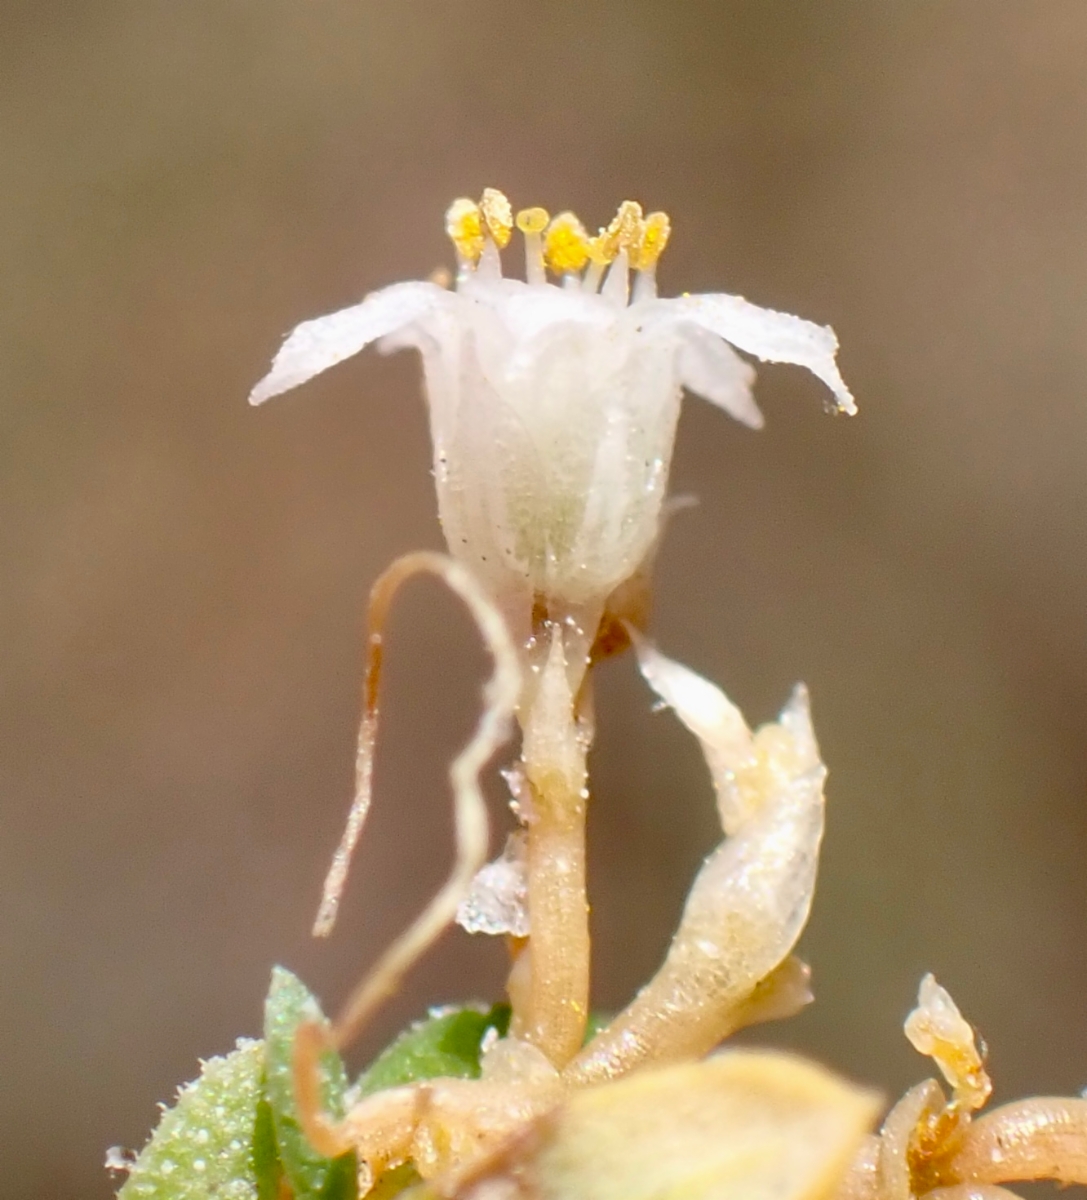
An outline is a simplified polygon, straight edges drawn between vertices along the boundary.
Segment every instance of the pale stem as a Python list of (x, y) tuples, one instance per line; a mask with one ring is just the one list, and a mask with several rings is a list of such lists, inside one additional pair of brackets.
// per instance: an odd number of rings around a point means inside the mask
[(333, 1047), (327, 1026), (310, 1021), (304, 1021), (296, 1030), (292, 1053), (292, 1072), (295, 1102), (300, 1125), (309, 1143), (318, 1153), (330, 1158), (338, 1157), (352, 1147), (343, 1132), (324, 1112), (322, 1102), (320, 1064), (321, 1055)]
[(591, 735), (587, 722), (579, 722), (567, 673), (562, 634), (557, 625), (552, 627), (550, 647), (528, 713), (523, 715), (523, 767), (531, 793), (527, 840), (529, 937), (511, 972), (511, 1035), (535, 1046), (560, 1070), (581, 1049), (588, 1015), (590, 947), (586, 890), (585, 827), (588, 791), (586, 760)]
[(914, 1184), (911, 1157), (918, 1129), (945, 1111), (945, 1097), (935, 1080), (929, 1079), (916, 1085), (907, 1092), (891, 1110), (884, 1122), (881, 1132), (881, 1146), (878, 1163), (879, 1200), (914, 1200)]
[(1060, 1097), (1037, 1097), (1005, 1105), (972, 1122), (949, 1165), (949, 1175), (965, 1183), (996, 1184), (1007, 1182), (1049, 1179), (1065, 1184), (1087, 1184), (1087, 1099)]
[(863, 1141), (837, 1190), (834, 1194), (834, 1200), (876, 1200), (879, 1195), (879, 1165), (881, 1146), (881, 1138), (877, 1135), (869, 1135)]
[(659, 1064), (701, 1058), (734, 1033), (753, 1024), (793, 1016), (811, 1001), (809, 968), (791, 955), (753, 989), (738, 997), (712, 968), (699, 970), (671, 963), (666, 965), (643, 992), (581, 1051), (564, 1071), (564, 1081), (577, 1088), (614, 1080), (647, 1063)]

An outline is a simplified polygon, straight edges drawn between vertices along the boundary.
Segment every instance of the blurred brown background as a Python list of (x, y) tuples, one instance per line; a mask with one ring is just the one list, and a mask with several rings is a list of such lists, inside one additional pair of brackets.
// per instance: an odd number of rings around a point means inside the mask
[[(831, 778), (828, 839), (815, 913), (803, 949), (814, 966), (818, 1003), (796, 1022), (757, 1031), (896, 1091), (926, 1072), (899, 1032), (922, 972), (933, 968), (988, 1038), (1000, 1095), (1087, 1085), (1087, 743), (1087, 4), (1082, 0), (589, 0), (518, 5), (487, 0), (5, 0), (0, 13), (0, 421), (2, 431), (0, 799), (0, 1131), (4, 1197), (107, 1197), (104, 1147), (141, 1144), (160, 1100), (239, 1034), (256, 1032), (271, 963), (297, 968), (331, 1008), (442, 875), (449, 859), (445, 762), (474, 719), (483, 659), (457, 604), (423, 583), (406, 595), (394, 622), (375, 811), (334, 941), (316, 946), (307, 931), (350, 790), (364, 593), (383, 564), (409, 548), (439, 545), (416, 363), (367, 355), (258, 412), (244, 398), (291, 325), (450, 260), (440, 218), (449, 199), (495, 184), (520, 203), (574, 208), (595, 225), (628, 195), (671, 212), (677, 233), (661, 270), (666, 291), (728, 290), (835, 326), (862, 414), (852, 422), (823, 416), (821, 387), (795, 368), (764, 368), (758, 388), (769, 426), (756, 436), (698, 401), (685, 408), (673, 484), (702, 502), (674, 522), (661, 563), (656, 631), (663, 649), (720, 681), (755, 721), (771, 717), (796, 678), (809, 682)], [(715, 837), (709, 785), (696, 748), (621, 661), (603, 672), (591, 836), (598, 1003), (617, 1007), (659, 961), (692, 871)], [(450, 935), (358, 1047), (357, 1062), (428, 1003), (500, 990), (501, 947)]]

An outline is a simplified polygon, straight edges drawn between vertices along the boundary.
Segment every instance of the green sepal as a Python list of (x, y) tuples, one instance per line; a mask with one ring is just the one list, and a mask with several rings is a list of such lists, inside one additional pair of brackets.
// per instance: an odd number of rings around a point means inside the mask
[(390, 1088), (438, 1077), (474, 1079), (480, 1076), (481, 1043), (487, 1031), (493, 1027), (501, 1038), (508, 1030), (510, 1011), (508, 1005), (499, 1004), (486, 1011), (480, 1008), (466, 1008), (436, 1012), (411, 1026), (383, 1051), (359, 1079), (357, 1086), (360, 1095), (365, 1096)]
[[(292, 1061), (295, 1032), (302, 1021), (326, 1022), (316, 1000), (296, 977), (284, 968), (275, 967), (265, 1006), (265, 1094), (270, 1108), (279, 1161), (296, 1200), (357, 1200), (357, 1171), (355, 1153), (350, 1152), (334, 1160), (322, 1156), (311, 1147), (300, 1125), (295, 1104)], [(320, 1066), (322, 1106), (331, 1119), (340, 1119), (344, 1113), (344, 1097), (347, 1081), (342, 1061), (335, 1051), (330, 1050), (322, 1055)]]
[(240, 1039), (234, 1052), (202, 1062), (200, 1078), (181, 1087), (174, 1107), (165, 1110), (154, 1133), (138, 1157), (118, 1195), (118, 1200), (264, 1200), (257, 1188), (253, 1162), (254, 1138), (263, 1067), (263, 1047), (259, 1041)]

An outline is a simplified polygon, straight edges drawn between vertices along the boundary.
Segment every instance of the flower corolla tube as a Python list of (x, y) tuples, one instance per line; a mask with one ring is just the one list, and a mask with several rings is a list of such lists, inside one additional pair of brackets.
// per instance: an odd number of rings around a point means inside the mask
[[(249, 397), (254, 405), (292, 388), (377, 341), (382, 350), (416, 347), (423, 357), (440, 519), (450, 552), (465, 563), (506, 615), (515, 637), (528, 639), (541, 616), (580, 632), (587, 652), (610, 594), (639, 570), (651, 552), (658, 534), (683, 387), (699, 395), (756, 429), (764, 420), (752, 396), (753, 369), (736, 350), (766, 361), (801, 364), (827, 384), (837, 411), (853, 414), (856, 405), (836, 366), (837, 339), (830, 328), (757, 306), (736, 295), (711, 294), (658, 298), (654, 273), (671, 231), (668, 217), (628, 201), (594, 238), (571, 212), (552, 217), (540, 207), (513, 213), (504, 195), (489, 188), (479, 202), (457, 200), (445, 218), (460, 266), (452, 291), (435, 281), (403, 282), (374, 292), (352, 307), (298, 325)], [(499, 254), (518, 227), (526, 247), (526, 280), (504, 277)]]

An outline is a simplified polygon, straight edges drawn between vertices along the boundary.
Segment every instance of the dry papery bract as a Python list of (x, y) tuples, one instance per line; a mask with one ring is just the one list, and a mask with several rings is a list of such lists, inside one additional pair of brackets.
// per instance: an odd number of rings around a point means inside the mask
[[(625, 201), (612, 222), (591, 237), (574, 214), (512, 209), (503, 194), (487, 189), (480, 201), (458, 200), (446, 215), (459, 266), (454, 291), (434, 281), (394, 284), (348, 309), (298, 326), (250, 397), (260, 404), (375, 342), (384, 350), (414, 347), (423, 356), (439, 513), (450, 555), (417, 554), (396, 562), (374, 587), (354, 799), (314, 931), (329, 934), (370, 800), (385, 620), (395, 589), (420, 570), (437, 574), (466, 602), (495, 661), (479, 728), (450, 768), (457, 836), (453, 874), (429, 906), (379, 960), (331, 1028), (304, 1023), (294, 1043), (294, 1073), (300, 1119), (314, 1149), (331, 1158), (355, 1150), (362, 1193), (400, 1164), (411, 1163), (431, 1192), (445, 1196), (714, 1197), (902, 1200), (925, 1193), (960, 1200), (1015, 1178), (1086, 1179), (1084, 1100), (1034, 1100), (973, 1120), (990, 1089), (971, 1031), (944, 990), (927, 978), (906, 1030), (917, 1048), (934, 1059), (954, 1089), (949, 1102), (932, 1080), (907, 1094), (876, 1136), (866, 1137), (878, 1109), (873, 1095), (791, 1055), (711, 1051), (742, 1026), (790, 1015), (810, 1001), (808, 968), (791, 954), (810, 912), (823, 829), (825, 778), (803, 685), (798, 685), (777, 720), (753, 731), (724, 691), (659, 652), (646, 636), (649, 573), (661, 526), (682, 388), (701, 395), (754, 429), (763, 423), (751, 391), (755, 371), (738, 353), (804, 366), (826, 384), (840, 413), (856, 409), (836, 366), (833, 331), (727, 294), (658, 298), (655, 269), (672, 229), (667, 216)], [(724, 839), (696, 874), (665, 962), (629, 1005), (588, 1040), (590, 953), (585, 867), (587, 757), (593, 738), (592, 663), (630, 646), (649, 686), (698, 741), (712, 778)], [(326, 1045), (344, 1046), (455, 916), (467, 930), (503, 936), (511, 954), (509, 1035), (484, 1042), (479, 1079), (438, 1078), (369, 1094), (337, 1121), (321, 1110), (318, 1061)], [(518, 828), (499, 858), (487, 865), (487, 817), (478, 776), (516, 721), (521, 733), (520, 759), (506, 772)], [(525, 280), (504, 277), (499, 256), (517, 227), (525, 237)]]

